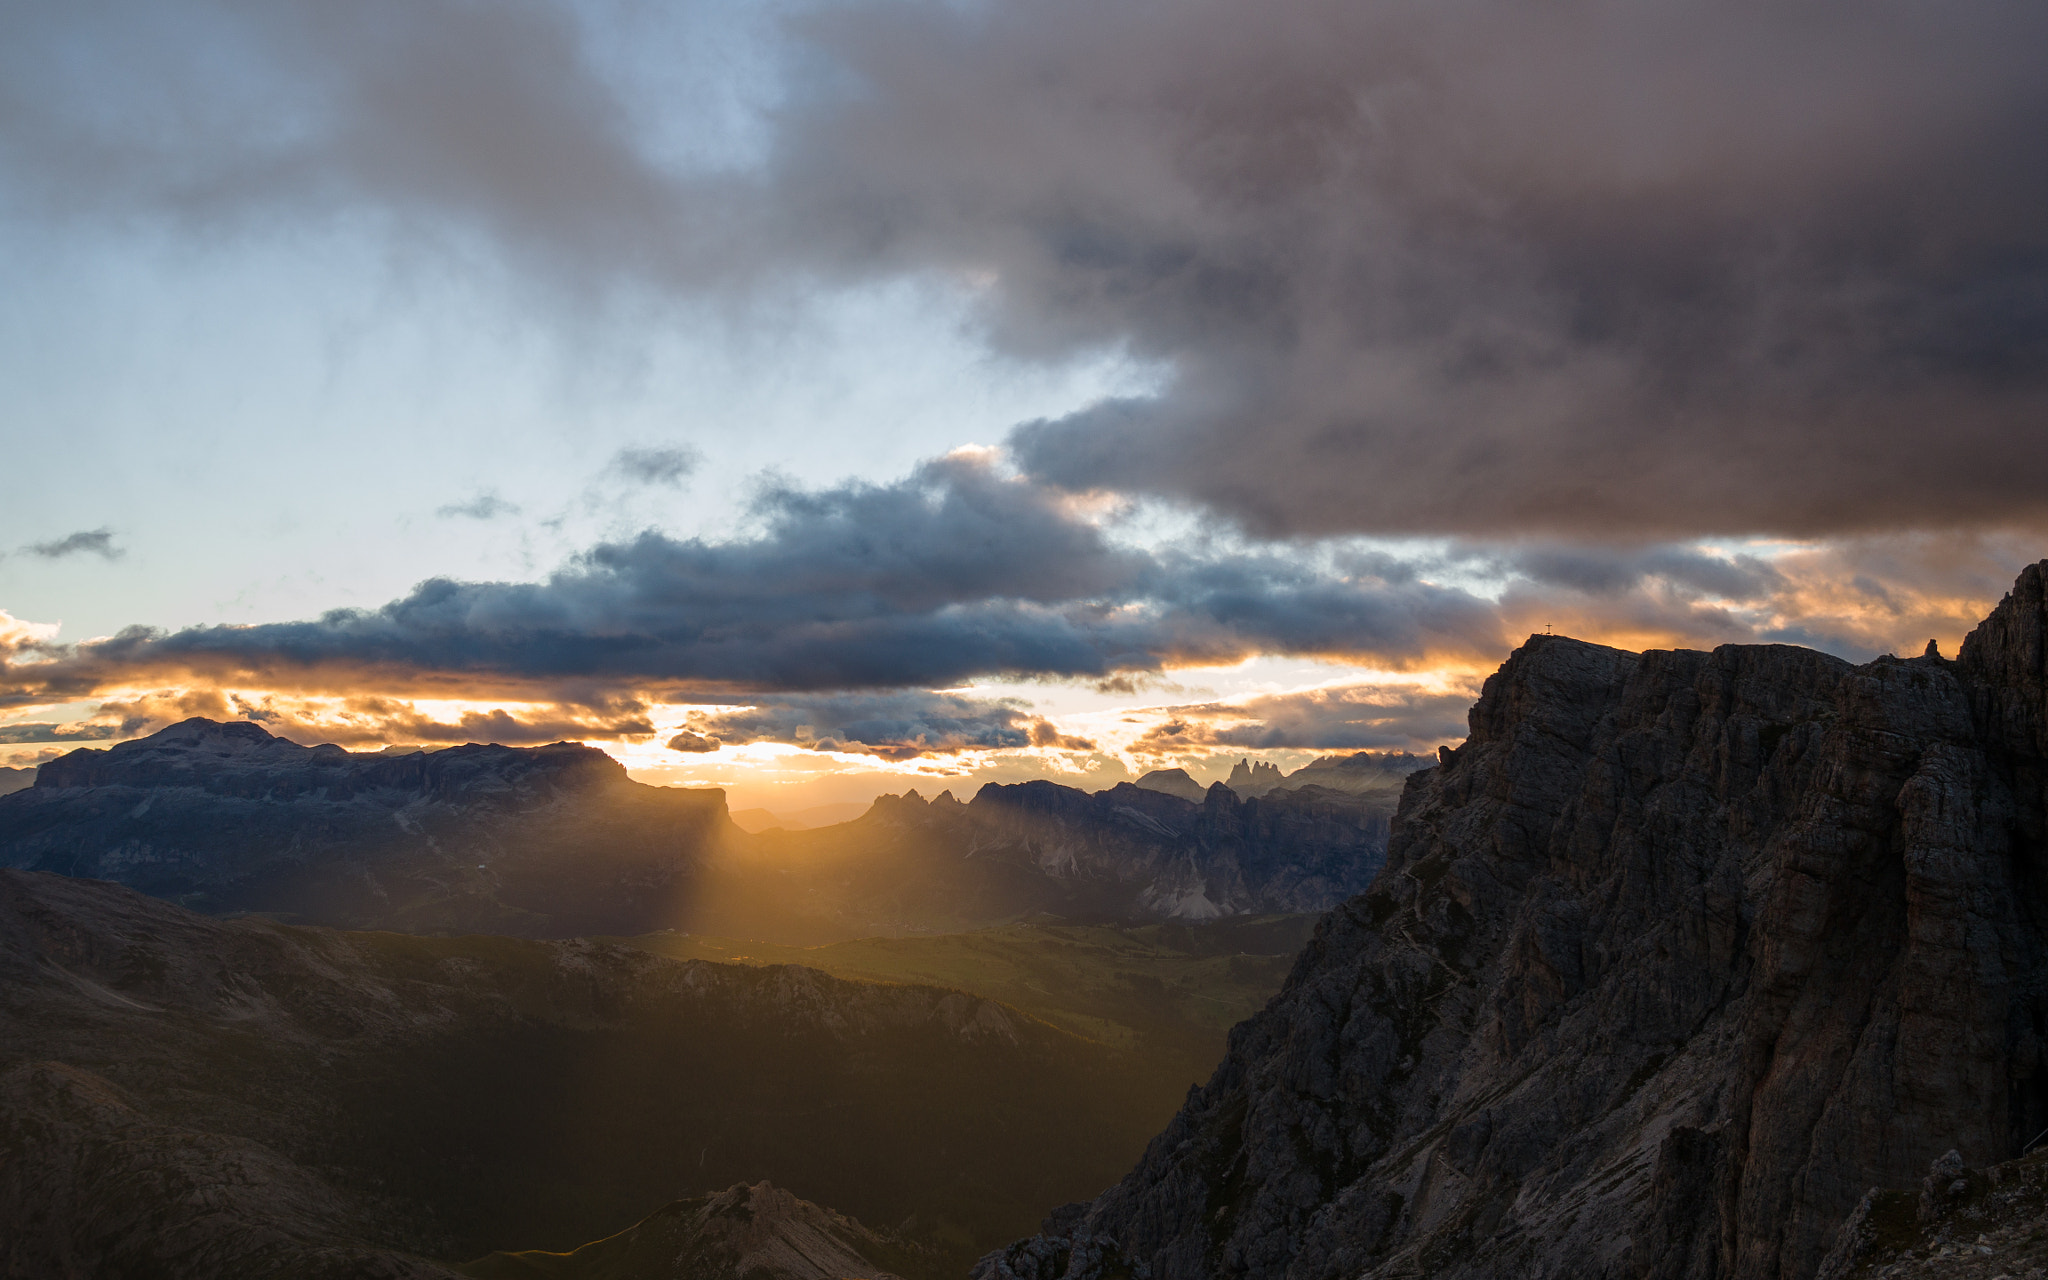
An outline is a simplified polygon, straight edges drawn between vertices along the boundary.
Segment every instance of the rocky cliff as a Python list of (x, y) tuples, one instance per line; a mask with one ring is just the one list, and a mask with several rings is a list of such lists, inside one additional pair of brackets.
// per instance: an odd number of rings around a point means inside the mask
[(1254, 762), (1247, 758), (1241, 758), (1233, 768), (1225, 784), (1237, 794), (1249, 798), (1263, 795), (1282, 785), (1286, 777), (1277, 766), (1265, 761)]
[(354, 754), (334, 746), (305, 747), (267, 733), (260, 725), (194, 719), (108, 750), (78, 750), (42, 765), (33, 788), (0, 797), (0, 866), (109, 879), (209, 912), (258, 911), (331, 925), (547, 936), (637, 932), (674, 925), (701, 860), (730, 834), (722, 793), (642, 786), (601, 751), (569, 743), (533, 748), (474, 745), (400, 755)]
[(1860, 666), (1785, 645), (1634, 654), (1547, 635), (1531, 637), (1484, 686), (1465, 745), (1407, 783), (1384, 868), (1370, 889), (1330, 914), (1272, 1006), (1233, 1032), (1230, 1055), (1117, 1187), (1048, 1221), (1050, 1233), (983, 1260), (981, 1277), (1105, 1275), (1129, 1261), (1157, 1277), (1632, 1277), (1771, 1280), (1811, 1277), (1869, 1187), (1914, 1185), (1945, 1151), (1974, 1167), (2007, 1158), (2048, 1125), (2042, 1034), (2048, 1025), (2048, 790), (2047, 562), (2030, 568), (1955, 660), (1885, 658)]

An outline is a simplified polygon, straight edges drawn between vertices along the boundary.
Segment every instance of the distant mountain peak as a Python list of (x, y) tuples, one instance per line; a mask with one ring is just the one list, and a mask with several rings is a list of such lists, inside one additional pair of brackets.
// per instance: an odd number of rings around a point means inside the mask
[(1135, 785), (1140, 788), (1178, 797), (1196, 803), (1201, 803), (1207, 794), (1206, 789), (1192, 778), (1183, 767), (1149, 771), (1136, 781)]
[(1254, 762), (1242, 757), (1233, 769), (1226, 783), (1231, 790), (1243, 796), (1261, 795), (1282, 783), (1284, 775), (1278, 767), (1264, 760)]

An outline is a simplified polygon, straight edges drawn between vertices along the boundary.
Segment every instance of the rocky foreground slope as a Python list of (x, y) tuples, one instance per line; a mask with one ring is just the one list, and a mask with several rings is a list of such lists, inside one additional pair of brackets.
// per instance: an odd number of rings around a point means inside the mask
[(1860, 666), (1784, 645), (1634, 654), (1562, 638), (1534, 636), (1486, 683), (1465, 745), (1407, 785), (1382, 875), (1328, 918), (1273, 1005), (1233, 1033), (1230, 1055), (1117, 1187), (1049, 1219), (1047, 1233), (983, 1260), (981, 1277), (1109, 1276), (1141, 1264), (1158, 1280), (1210, 1277), (1633, 1277), (1772, 1280), (1812, 1277), (1869, 1187), (1913, 1187), (1945, 1151), (1976, 1168), (2007, 1158), (2048, 1125), (2048, 972), (2048, 562), (2030, 568), (1954, 660), (1885, 658)]
[[(791, 965), (756, 968), (662, 959), (631, 948), (486, 937), (439, 939), (214, 920), (105, 882), (0, 870), (0, 1275), (31, 1277), (437, 1276), (492, 1251), (567, 1251), (616, 1233), (673, 1200), (763, 1181), (928, 1245), (878, 1269), (912, 1278), (957, 1273), (973, 1255), (1029, 1227), (1046, 1206), (1109, 1183), (1171, 1109), (1141, 1064), (978, 997), (930, 987), (846, 982)], [(641, 1238), (675, 1241), (686, 1222), (643, 1223)]]

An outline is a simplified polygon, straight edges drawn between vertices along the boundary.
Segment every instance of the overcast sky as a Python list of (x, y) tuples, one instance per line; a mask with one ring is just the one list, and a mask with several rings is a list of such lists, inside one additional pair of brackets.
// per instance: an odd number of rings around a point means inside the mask
[(1228, 0), (764, 3), (0, 0), (0, 764), (139, 735), (189, 714), (250, 715), (297, 739), (350, 745), (588, 739), (653, 781), (732, 786), (736, 803), (800, 804), (1042, 773), (1097, 786), (1166, 763), (1209, 777), (1246, 752), (1294, 765), (1320, 753), (1455, 742), (1475, 686), (1523, 636), (1546, 627), (1628, 647), (1786, 640), (1853, 658), (1955, 642), (2048, 542), (2048, 11), (2025, 4)]

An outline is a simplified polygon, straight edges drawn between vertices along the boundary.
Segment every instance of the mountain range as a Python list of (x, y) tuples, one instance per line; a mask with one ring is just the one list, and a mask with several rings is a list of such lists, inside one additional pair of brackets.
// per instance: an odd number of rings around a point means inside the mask
[(860, 819), (809, 830), (747, 832), (730, 821), (722, 792), (640, 785), (605, 753), (568, 742), (533, 748), (474, 745), (399, 755), (297, 745), (252, 723), (194, 719), (109, 749), (79, 749), (42, 765), (33, 787), (0, 797), (0, 865), (112, 880), (208, 913), (254, 912), (340, 927), (534, 936), (629, 935), (667, 929), (793, 942), (980, 928), (1040, 915), (1122, 921), (1324, 910), (1364, 887), (1383, 859), (1392, 794), (1305, 786), (1248, 800), (1219, 785), (1195, 803), (1126, 784), (1096, 795), (1048, 782), (983, 787), (971, 803), (882, 796)]
[[(1314, 786), (1342, 793), (1382, 798), (1390, 805), (1397, 800), (1407, 775), (1433, 763), (1430, 758), (1403, 752), (1389, 753), (1361, 752), (1320, 757), (1288, 774), (1269, 762), (1240, 758), (1223, 784), (1241, 798), (1255, 798), (1275, 792)], [(1183, 768), (1152, 770), (1138, 778), (1134, 785), (1201, 804), (1209, 791)]]
[(917, 793), (881, 797), (855, 822), (808, 831), (763, 831), (740, 854), (709, 867), (697, 886), (705, 914), (726, 923), (693, 929), (775, 941), (820, 942), (877, 933), (956, 932), (1028, 917), (1050, 916), (1079, 921), (1205, 920), (1231, 915), (1324, 910), (1365, 886), (1382, 863), (1391, 808), (1374, 800), (1313, 788), (1245, 801), (1219, 783), (1198, 804), (1126, 783), (1095, 794), (1045, 781), (983, 786), (969, 804), (944, 792), (929, 801)]

